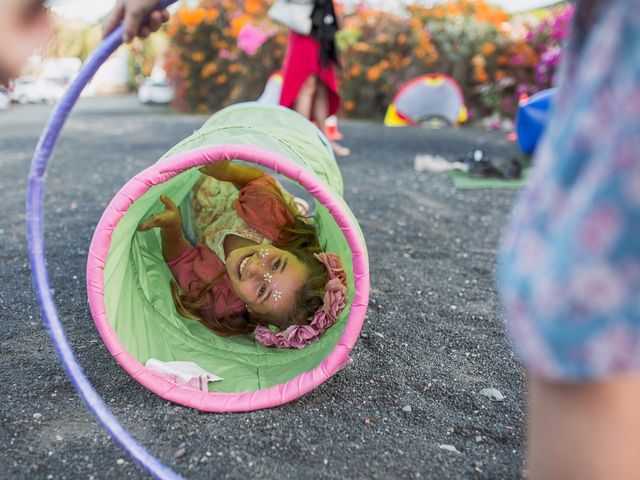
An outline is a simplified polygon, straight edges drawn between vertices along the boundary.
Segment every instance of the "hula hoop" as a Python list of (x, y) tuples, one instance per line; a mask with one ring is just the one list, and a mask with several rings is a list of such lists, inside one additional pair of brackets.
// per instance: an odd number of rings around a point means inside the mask
[[(229, 395), (191, 396), (187, 399), (179, 392), (169, 390), (165, 384), (138, 374), (139, 366), (110, 334), (108, 323), (103, 313), (101, 291), (95, 288), (88, 288), (92, 312), (100, 333), (110, 351), (129, 374), (155, 393), (174, 402), (209, 411), (242, 411), (278, 405), (297, 398), (325, 381), (349, 360), (348, 354), (357, 339), (365, 316), (369, 288), (365, 241), (357, 236), (358, 227), (352, 228), (347, 207), (332, 199), (332, 194), (314, 176), (313, 172), (294, 164), (288, 158), (249, 146), (227, 144), (201, 149), (171, 158), (165, 164), (152, 166), (131, 180), (134, 184), (143, 178), (146, 186), (136, 194), (142, 194), (153, 184), (160, 183), (174, 176), (184, 169), (210, 161), (236, 157), (268, 167), (287, 176), (306, 188), (332, 215), (353, 253), (354, 280), (359, 286), (352, 304), (348, 324), (341, 336), (338, 344), (319, 366), (280, 385), (251, 392)], [(32, 160), (27, 191), (27, 235), (32, 276), (44, 323), (59, 359), (73, 386), (91, 412), (102, 426), (133, 459), (156, 478), (171, 479), (180, 477), (136, 442), (114, 417), (88, 380), (74, 355), (66, 337), (50, 289), (44, 253), (44, 237), (42, 211), (46, 167), (65, 121), (83, 89), (99, 68), (121, 42), (122, 27), (118, 27), (102, 43), (85, 64), (53, 112), (41, 136)], [(102, 267), (92, 247), (88, 267), (88, 278), (98, 278)], [(113, 201), (119, 208), (136, 196), (125, 195), (125, 199), (118, 197)], [(104, 229), (104, 216), (96, 230), (104, 234)], [(176, 0), (166, 0), (159, 5), (164, 8)], [(122, 191), (133, 188), (128, 183)], [(342, 191), (341, 178), (338, 190)]]
[[(178, 479), (182, 478), (152, 455), (133, 438), (120, 424), (91, 385), (74, 355), (64, 332), (51, 291), (44, 253), (43, 198), (46, 168), (60, 133), (69, 114), (85, 86), (104, 62), (122, 43), (122, 25), (107, 36), (82, 67), (78, 75), (55, 108), (41, 135), (32, 159), (28, 180), (26, 207), (26, 223), (29, 258), (34, 286), (45, 326), (60, 361), (73, 386), (89, 410), (109, 434), (134, 461), (156, 478), (165, 479)], [(165, 8), (177, 0), (165, 0), (159, 4), (159, 8)]]

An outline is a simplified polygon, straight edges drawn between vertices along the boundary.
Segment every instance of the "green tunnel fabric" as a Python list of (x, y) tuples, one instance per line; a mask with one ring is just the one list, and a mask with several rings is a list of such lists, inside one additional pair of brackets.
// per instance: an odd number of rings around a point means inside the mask
[[(315, 216), (322, 245), (342, 258), (348, 278), (348, 303), (335, 325), (326, 332), (321, 339), (300, 350), (282, 350), (267, 348), (259, 344), (250, 336), (219, 337), (196, 321), (185, 319), (176, 313), (169, 286), (172, 276), (162, 257), (159, 231), (136, 232), (137, 225), (144, 219), (163, 210), (163, 206), (157, 198), (163, 193), (179, 204), (184, 200), (201, 174), (197, 169), (190, 169), (161, 184), (154, 186), (134, 202), (119, 222), (113, 234), (104, 272), (106, 309), (109, 321), (124, 347), (143, 365), (150, 357), (165, 361), (190, 361), (221, 377), (223, 381), (209, 384), (209, 391), (232, 392), (254, 391), (286, 382), (320, 364), (336, 345), (344, 329), (353, 296), (352, 256), (344, 235), (328, 211), (316, 201)], [(205, 146), (232, 144), (252, 145), (281, 154), (309, 168), (341, 198), (343, 191), (342, 177), (326, 141), (317, 128), (298, 114), (287, 109), (251, 103), (238, 105), (222, 110), (210, 118), (202, 128), (167, 152), (158, 162), (164, 161), (174, 155)]]

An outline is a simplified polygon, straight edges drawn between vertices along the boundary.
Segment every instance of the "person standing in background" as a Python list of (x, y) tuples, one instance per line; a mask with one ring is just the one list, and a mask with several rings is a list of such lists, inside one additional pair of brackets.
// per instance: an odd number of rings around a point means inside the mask
[[(336, 67), (340, 65), (335, 37), (339, 28), (332, 0), (315, 0), (311, 16), (312, 22), (311, 34), (306, 35), (290, 30), (287, 49), (282, 70), (283, 81), (280, 104), (293, 109), (309, 119), (315, 121), (320, 129), (324, 132), (326, 119), (338, 111), (340, 104), (340, 99), (336, 74)], [(334, 153), (338, 156), (345, 156), (351, 154), (349, 149), (331, 140)]]

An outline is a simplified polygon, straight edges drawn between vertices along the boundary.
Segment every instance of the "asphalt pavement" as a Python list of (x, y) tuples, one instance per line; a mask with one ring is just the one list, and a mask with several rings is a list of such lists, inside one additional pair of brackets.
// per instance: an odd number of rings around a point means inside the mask
[[(496, 244), (516, 193), (505, 190), (456, 190), (447, 174), (416, 173), (413, 167), (416, 154), (439, 154), (453, 161), (479, 146), (495, 158), (510, 158), (517, 148), (504, 135), (471, 128), (433, 130), (414, 128), (390, 129), (373, 122), (340, 121), (340, 127), (353, 154), (339, 161), (345, 184), (345, 197), (361, 226), (369, 249), (372, 293), (367, 317), (360, 339), (352, 352), (353, 364), (304, 397), (274, 409), (238, 414), (209, 414), (178, 406), (156, 396), (129, 377), (109, 354), (95, 328), (88, 309), (84, 276), (87, 251), (96, 225), (106, 205), (124, 183), (205, 122), (206, 116), (180, 115), (165, 108), (141, 107), (133, 97), (83, 98), (66, 125), (48, 171), (45, 196), (46, 250), (52, 287), (67, 336), (86, 375), (117, 418), (141, 444), (178, 473), (189, 479), (405, 479), (520, 478), (524, 459), (524, 374), (510, 349), (501, 318), (494, 278)], [(26, 252), (24, 203), (30, 158), (52, 107), (28, 104), (0, 113), (0, 189), (3, 193), (0, 220), (0, 359), (0, 479), (113, 479), (149, 477), (101, 429), (72, 387), (58, 361), (43, 324), (33, 290)], [(504, 394), (503, 401), (494, 401), (479, 392), (492, 387)]]

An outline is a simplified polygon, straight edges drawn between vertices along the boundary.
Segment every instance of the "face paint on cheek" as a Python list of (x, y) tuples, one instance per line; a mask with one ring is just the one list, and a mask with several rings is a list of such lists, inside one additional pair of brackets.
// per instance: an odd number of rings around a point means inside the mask
[(277, 289), (277, 284), (273, 283), (272, 299), (273, 297), (272, 309), (276, 309), (280, 299), (282, 298), (282, 293), (281, 291)]

